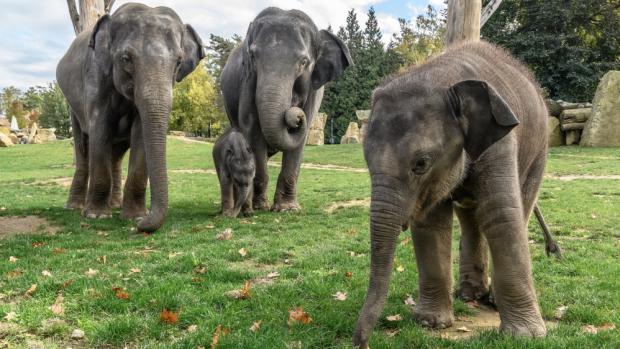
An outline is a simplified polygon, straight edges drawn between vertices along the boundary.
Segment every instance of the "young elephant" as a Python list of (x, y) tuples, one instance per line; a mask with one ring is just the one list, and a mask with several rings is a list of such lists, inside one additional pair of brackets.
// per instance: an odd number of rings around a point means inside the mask
[[(57, 81), (70, 106), (75, 149), (76, 169), (66, 205), (68, 209), (81, 209), (83, 215), (89, 218), (105, 218), (111, 216), (111, 208), (122, 206), (121, 217), (128, 219), (140, 219), (138, 229), (150, 232), (157, 230), (164, 222), (168, 207), (168, 182), (166, 170), (166, 137), (169, 115), (171, 110), (173, 84), (180, 81), (195, 69), (204, 55), (201, 39), (190, 25), (185, 24), (172, 9), (165, 7), (152, 8), (141, 4), (126, 3), (113, 14), (102, 16), (93, 27), (79, 34), (57, 66)], [(131, 146), (128, 175), (123, 194), (121, 194), (121, 173), (123, 156)], [(145, 199), (147, 179), (151, 190), (151, 212), (147, 213)]]
[(354, 344), (366, 348), (369, 337), (386, 301), (397, 238), (402, 226), (411, 227), (419, 275), (419, 301), (413, 315), (423, 325), (437, 328), (450, 327), (453, 323), (451, 245), (453, 212), (459, 217), (461, 229), (459, 294), (482, 297), (490, 292), (487, 277), (489, 248), (493, 265), (493, 291), (500, 315), (502, 331), (519, 336), (545, 336), (546, 330), (538, 306), (532, 278), (527, 232), (527, 224), (543, 177), (547, 145), (547, 111), (538, 86), (527, 69), (504, 51), (486, 42), (460, 44), (432, 60), (388, 81), (374, 91), (372, 113), (364, 148), (372, 185), (370, 216), (371, 248), (371, 270), (367, 296), (354, 333)]
[(222, 214), (229, 217), (237, 217), (243, 208), (243, 214), (250, 214), (252, 211), (252, 190), (255, 173), (255, 164), (254, 155), (248, 145), (242, 133), (232, 127), (224, 133), (216, 142), (213, 149), (213, 157), (216, 168), (221, 190), (221, 196)]

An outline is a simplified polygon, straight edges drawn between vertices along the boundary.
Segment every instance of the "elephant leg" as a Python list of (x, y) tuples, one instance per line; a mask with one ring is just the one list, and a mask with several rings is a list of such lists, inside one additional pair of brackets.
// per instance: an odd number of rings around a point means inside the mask
[(136, 117), (132, 126), (130, 143), (131, 147), (129, 161), (128, 176), (124, 187), (123, 200), (121, 214), (121, 218), (126, 219), (140, 219), (147, 216), (148, 212), (146, 208), (146, 189), (148, 181), (148, 175), (144, 145), (140, 118)]
[(480, 232), (472, 209), (462, 208), (456, 208), (455, 211), (459, 220), (461, 231), (459, 255), (460, 260), (459, 267), (459, 285), (457, 291), (457, 296), (464, 301), (480, 300), (484, 300), (488, 301), (489, 297), (488, 268), (489, 261), (488, 248), (486, 241)]
[(278, 212), (285, 211), (297, 211), (301, 210), (301, 207), (297, 201), (296, 192), (297, 183), (303, 150), (303, 146), (299, 148), (291, 151), (285, 151), (283, 154), (281, 171), (279, 175), (276, 190), (274, 196), (274, 203), (271, 210)]
[(85, 207), (81, 213), (88, 218), (107, 218), (111, 217), (111, 209), (109, 202), (112, 186), (112, 146), (108, 139), (109, 135), (106, 132), (106, 127), (95, 130), (91, 130), (89, 140), (89, 184)]
[(248, 216), (254, 213), (253, 209), (252, 201), (253, 193), (253, 186), (250, 186), (250, 192), (243, 205), (241, 211), (242, 215), (247, 216)]
[[(479, 197), (478, 206), (476, 210), (476, 218), (479, 223), (479, 228), (486, 238), (491, 252), (493, 267), (492, 283), (494, 300), (499, 310), (501, 322), (500, 329), (507, 333), (518, 336), (542, 336), (546, 335), (546, 329), (539, 310), (533, 282), (529, 249), (527, 235), (527, 221), (523, 214), (523, 203), (517, 178), (511, 178), (507, 176), (496, 176), (494, 185), (483, 192)], [(503, 179), (502, 183), (498, 183), (499, 178)], [(483, 181), (489, 183), (490, 178)]]
[(109, 203), (112, 208), (121, 208), (122, 202), (122, 165), (123, 159), (125, 154), (129, 148), (129, 141), (113, 144), (112, 151), (112, 191), (109, 199)]
[(258, 210), (269, 210), (269, 202), (267, 198), (267, 192), (269, 179), (267, 163), (268, 159), (268, 151), (267, 146), (264, 140), (258, 140), (255, 138), (261, 138), (262, 136), (258, 137), (253, 137), (251, 144), (252, 149), (254, 153), (256, 170), (255, 171), (253, 194), (253, 209)]
[(70, 209), (83, 209), (85, 203), (88, 184), (89, 171), (88, 158), (88, 135), (82, 132), (82, 130), (73, 112), (71, 113), (72, 131), (74, 139), (74, 145), (75, 163), (76, 169), (73, 178), (68, 199), (65, 205), (65, 208)]
[(221, 212), (224, 216), (229, 217), (234, 217), (234, 186), (231, 178), (226, 177), (228, 176), (223, 176), (220, 179), (221, 203)]
[(414, 310), (414, 318), (423, 325), (434, 328), (446, 328), (452, 325), (454, 318), (453, 314), (451, 290), (452, 283), (451, 246), (453, 211), (452, 202), (444, 202), (432, 210), (422, 221), (411, 221), (411, 229), (419, 275), (419, 301)]

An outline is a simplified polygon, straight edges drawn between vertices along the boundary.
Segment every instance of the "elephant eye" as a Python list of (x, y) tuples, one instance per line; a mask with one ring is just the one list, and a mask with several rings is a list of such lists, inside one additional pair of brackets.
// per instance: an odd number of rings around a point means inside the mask
[(121, 56), (121, 61), (126, 64), (130, 64), (132, 61), (132, 59), (130, 55), (126, 53)]
[(422, 175), (426, 173), (430, 168), (430, 166), (431, 162), (429, 157), (425, 156), (424, 156), (415, 160), (415, 161), (412, 168), (412, 172), (417, 175)]
[(300, 68), (306, 68), (309, 64), (309, 60), (307, 58), (303, 58), (300, 63)]

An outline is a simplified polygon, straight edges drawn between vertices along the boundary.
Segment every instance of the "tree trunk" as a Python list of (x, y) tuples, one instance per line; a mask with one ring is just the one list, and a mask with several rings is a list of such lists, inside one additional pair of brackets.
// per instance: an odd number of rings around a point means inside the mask
[(472, 41), (479, 41), (480, 37), (480, 29), (481, 9), (482, 7), (481, 0), (450, 0), (448, 4), (448, 15), (446, 39), (447, 47), (461, 42)]
[(488, 20), (494, 13), (498, 8), (502, 2), (502, 0), (491, 0), (484, 8), (482, 11), (480, 27), (483, 27)]
[(98, 19), (106, 13), (109, 13), (115, 1), (116, 0), (79, 0), (79, 13), (76, 4), (76, 0), (67, 0), (70, 15), (76, 36), (83, 31), (91, 28), (96, 23)]

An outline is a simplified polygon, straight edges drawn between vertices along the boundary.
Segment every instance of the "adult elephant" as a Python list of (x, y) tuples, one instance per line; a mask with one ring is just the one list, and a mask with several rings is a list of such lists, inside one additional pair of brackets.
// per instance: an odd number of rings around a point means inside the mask
[[(171, 110), (173, 85), (194, 70), (204, 55), (201, 39), (190, 25), (185, 25), (172, 9), (165, 7), (152, 8), (141, 4), (130, 3), (120, 7), (114, 14), (101, 17), (93, 28), (79, 34), (57, 67), (57, 80), (70, 106), (75, 149), (76, 169), (66, 207), (70, 209), (82, 209), (82, 214), (90, 219), (110, 217), (112, 207), (122, 206), (121, 217), (128, 219), (139, 219), (138, 228), (142, 231), (153, 232), (163, 224), (168, 208), (168, 193), (165, 155), (168, 118)], [(131, 145), (128, 179), (121, 195), (121, 167), (123, 156)], [(145, 202), (147, 179), (151, 188), (151, 212), (147, 212)]]
[(267, 189), (268, 185), (267, 159), (279, 151), (283, 151), (282, 166), (278, 179), (272, 211), (300, 210), (296, 195), (297, 180), (308, 127), (319, 108), (323, 97), (323, 85), (341, 75), (347, 67), (353, 64), (347, 46), (339, 39), (324, 29), (319, 31), (311, 19), (303, 12), (296, 10), (285, 11), (273, 6), (262, 11), (249, 26), (243, 45), (231, 53), (221, 75), (221, 86), (229, 119), (232, 125), (242, 131), (254, 153), (256, 165), (253, 202), (254, 209), (268, 209)]

